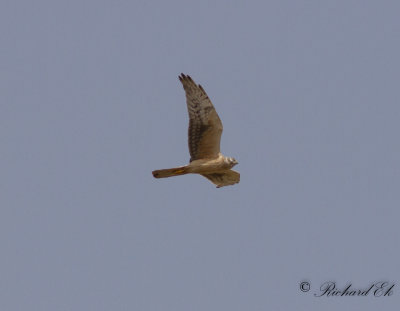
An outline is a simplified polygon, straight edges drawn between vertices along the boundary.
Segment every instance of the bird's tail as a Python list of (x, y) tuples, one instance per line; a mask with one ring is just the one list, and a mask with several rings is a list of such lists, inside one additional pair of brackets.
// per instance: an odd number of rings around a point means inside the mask
[(156, 178), (164, 178), (181, 175), (187, 174), (188, 172), (187, 166), (183, 166), (181, 167), (166, 169), (156, 170), (152, 172), (153, 176)]

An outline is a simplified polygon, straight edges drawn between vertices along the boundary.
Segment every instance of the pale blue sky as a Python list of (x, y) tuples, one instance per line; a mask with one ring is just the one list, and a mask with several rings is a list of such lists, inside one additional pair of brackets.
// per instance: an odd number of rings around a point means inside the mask
[[(0, 309), (9, 311), (100, 310), (203, 310), (395, 310), (400, 304), (399, 204), (400, 200), (400, 87), (399, 1), (173, 1), (4, 1), (0, 4), (0, 247)], [(209, 181), (196, 175), (159, 180), (152, 178), (151, 170), (187, 164), (187, 115), (184, 92), (177, 78), (182, 71), (204, 87), (223, 121), (222, 152), (239, 160), (240, 185), (216, 189)], [(351, 282), (356, 290), (368, 287), (372, 282), (385, 281), (396, 284), (391, 297), (314, 297), (320, 284), (334, 280), (341, 289)], [(305, 279), (311, 282), (311, 292), (302, 293), (298, 284)]]

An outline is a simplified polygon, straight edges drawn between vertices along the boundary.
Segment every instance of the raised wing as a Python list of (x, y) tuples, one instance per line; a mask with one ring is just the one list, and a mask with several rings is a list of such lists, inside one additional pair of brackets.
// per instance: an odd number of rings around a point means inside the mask
[(240, 174), (237, 172), (233, 170), (229, 170), (219, 173), (203, 174), (201, 175), (205, 177), (208, 179), (217, 186), (217, 188), (234, 184), (239, 183), (240, 179)]
[(220, 151), (220, 141), (223, 128), (222, 123), (212, 103), (203, 88), (195, 83), (190, 76), (182, 74), (179, 77), (185, 91), (189, 117), (188, 145), (191, 158), (190, 161), (198, 159), (213, 158), (217, 158)]

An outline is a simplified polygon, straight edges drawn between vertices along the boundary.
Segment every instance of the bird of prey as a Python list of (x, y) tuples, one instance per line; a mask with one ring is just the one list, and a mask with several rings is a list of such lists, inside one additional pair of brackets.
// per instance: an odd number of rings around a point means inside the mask
[(201, 175), (208, 179), (219, 188), (225, 186), (239, 183), (240, 179), (240, 174), (230, 168), (239, 163), (232, 157), (226, 157), (220, 153), (220, 141), (223, 128), (222, 123), (211, 101), (201, 85), (197, 85), (189, 75), (182, 74), (178, 77), (182, 84), (186, 94), (186, 100), (189, 116), (188, 145), (189, 145), (190, 161), (189, 165), (168, 169), (155, 170), (152, 173), (155, 178), (164, 178), (192, 173)]

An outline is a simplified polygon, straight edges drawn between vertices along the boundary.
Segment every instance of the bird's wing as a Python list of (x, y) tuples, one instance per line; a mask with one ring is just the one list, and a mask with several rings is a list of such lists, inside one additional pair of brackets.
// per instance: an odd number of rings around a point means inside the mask
[(222, 123), (212, 103), (203, 88), (195, 83), (190, 76), (182, 74), (179, 77), (185, 91), (189, 117), (188, 145), (191, 158), (190, 161), (207, 158), (216, 158), (220, 151), (220, 141), (223, 128)]
[(219, 188), (225, 186), (232, 185), (240, 182), (240, 174), (237, 172), (233, 170), (229, 170), (219, 173), (203, 174), (201, 175), (205, 177), (208, 179)]

